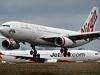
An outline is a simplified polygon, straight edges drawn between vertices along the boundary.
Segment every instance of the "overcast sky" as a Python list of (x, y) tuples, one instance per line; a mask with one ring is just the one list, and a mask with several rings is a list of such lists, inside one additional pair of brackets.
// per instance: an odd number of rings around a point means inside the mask
[[(30, 23), (41, 24), (47, 26), (55, 27), (60, 28), (71, 30), (75, 30), (75, 31), (79, 30), (81, 26), (82, 26), (93, 6), (95, 6), (100, 7), (100, 0), (0, 0), (0, 24), (4, 23), (2, 22), (11, 21), (21, 21)], [(83, 46), (81, 47), (84, 47), (86, 49), (92, 49), (99, 50), (100, 52), (100, 39), (99, 41), (97, 40)], [(96, 26), (96, 30), (100, 30), (100, 20), (98, 20), (98, 22)]]

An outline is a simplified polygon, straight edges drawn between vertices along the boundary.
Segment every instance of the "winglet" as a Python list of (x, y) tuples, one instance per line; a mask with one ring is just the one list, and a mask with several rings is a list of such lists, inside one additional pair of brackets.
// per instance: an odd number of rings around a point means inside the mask
[(95, 31), (95, 27), (98, 16), (98, 7), (93, 7), (93, 8), (90, 13), (87, 19), (84, 24), (80, 30), (80, 32), (91, 32)]

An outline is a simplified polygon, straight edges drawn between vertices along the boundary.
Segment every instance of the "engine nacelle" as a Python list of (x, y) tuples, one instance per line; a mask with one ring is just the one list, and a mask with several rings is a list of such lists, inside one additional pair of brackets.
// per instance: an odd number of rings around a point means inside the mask
[(69, 47), (73, 45), (73, 41), (70, 39), (66, 37), (59, 37), (55, 39), (55, 45), (62, 47)]
[(2, 43), (2, 46), (7, 49), (16, 49), (20, 48), (20, 44), (15, 42), (15, 41), (4, 40)]

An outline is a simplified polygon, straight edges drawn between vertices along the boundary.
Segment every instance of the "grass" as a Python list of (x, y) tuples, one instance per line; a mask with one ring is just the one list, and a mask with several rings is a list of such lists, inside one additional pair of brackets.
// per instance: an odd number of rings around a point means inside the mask
[(100, 63), (26, 63), (28, 64), (24, 63), (19, 63), (15, 64), (0, 64), (0, 75), (100, 75)]

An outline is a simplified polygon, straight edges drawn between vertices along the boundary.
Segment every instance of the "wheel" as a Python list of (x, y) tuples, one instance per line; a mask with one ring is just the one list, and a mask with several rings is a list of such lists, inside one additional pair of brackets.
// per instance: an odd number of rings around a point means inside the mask
[(67, 55), (67, 48), (64, 48), (63, 56), (66, 57)]
[(67, 55), (67, 53), (64, 52), (63, 55), (65, 58)]
[(40, 54), (37, 54), (37, 58), (40, 58)]
[(67, 54), (69, 58), (71, 55), (71, 53), (69, 52)]
[[(29, 53), (32, 55), (33, 55), (33, 59), (37, 58), (37, 50), (35, 49), (35, 45), (30, 44), (32, 45), (31, 46), (33, 50), (33, 51)], [(32, 54), (32, 52), (33, 52), (33, 53)]]
[(34, 50), (34, 54), (37, 54), (37, 50)]
[(37, 56), (37, 50), (34, 50), (33, 54), (33, 58), (36, 58)]
[(32, 49), (30, 52), (30, 55), (34, 55), (32, 54), (34, 53)]
[(60, 53), (63, 53), (65, 51), (62, 49), (60, 49)]
[(30, 53), (30, 55), (34, 55), (32, 54), (37, 55), (37, 50), (31, 50)]

